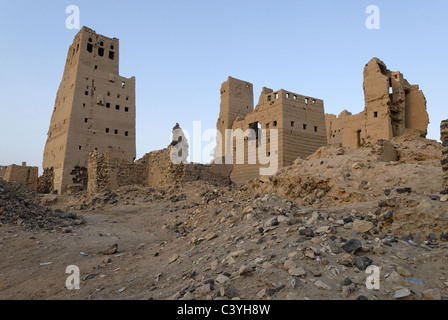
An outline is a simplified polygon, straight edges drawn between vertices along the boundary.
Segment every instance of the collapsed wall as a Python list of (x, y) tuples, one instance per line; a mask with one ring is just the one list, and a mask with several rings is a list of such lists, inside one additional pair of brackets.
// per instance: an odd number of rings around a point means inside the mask
[[(129, 162), (126, 157), (125, 153), (118, 149), (111, 147), (104, 153), (92, 152), (89, 158), (87, 172), (88, 170), (88, 184), (87, 189), (89, 194), (99, 193), (108, 190), (115, 190), (124, 186), (139, 185), (151, 187), (157, 187), (202, 180), (213, 184), (226, 185), (230, 183), (230, 166), (212, 164), (208, 165), (190, 163), (186, 162), (188, 144), (184, 141), (186, 148), (182, 149), (183, 154), (180, 155), (182, 162), (177, 164), (173, 161), (173, 153), (179, 154), (181, 149), (175, 146), (183, 139), (180, 139), (172, 142), (167, 148), (149, 153), (144, 156), (140, 159), (134, 162)], [(181, 130), (178, 124), (173, 130)], [(182, 138), (186, 137), (181, 133)]]
[(364, 68), (364, 82), (365, 108), (361, 113), (354, 115), (345, 110), (338, 116), (330, 114), (326, 114), (327, 138), (329, 146), (358, 147), (366, 143), (381, 140), (389, 141), (394, 137), (402, 136), (406, 130), (414, 130), (419, 132), (422, 137), (426, 137), (429, 119), (426, 107), (426, 99), (418, 85), (412, 85), (404, 78), (402, 73), (389, 71), (385, 64), (377, 58), (373, 58)]
[(443, 172), (443, 184), (441, 193), (444, 194), (448, 194), (448, 120), (445, 120), (441, 122), (440, 130), (441, 128), (441, 139), (443, 148), (442, 155), (441, 163)]

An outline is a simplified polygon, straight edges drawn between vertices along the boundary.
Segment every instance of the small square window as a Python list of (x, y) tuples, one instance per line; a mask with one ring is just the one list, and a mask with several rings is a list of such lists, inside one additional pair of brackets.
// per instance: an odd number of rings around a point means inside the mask
[(81, 151), (82, 150), (82, 146), (79, 146), (79, 151)]
[(129, 112), (129, 108), (127, 107), (125, 107), (125, 112)]
[(116, 110), (120, 110), (120, 106), (118, 105), (116, 105)]
[(305, 124), (303, 124), (303, 130), (307, 130), (307, 125)]
[(273, 124), (275, 128), (277, 125), (277, 121), (274, 121)]
[(115, 135), (118, 135), (119, 131), (117, 130), (115, 130)]
[(87, 91), (85, 91), (85, 95), (88, 96), (89, 92)]
[(318, 133), (316, 132), (318, 132), (318, 127), (316, 126), (314, 126), (314, 132)]
[(106, 103), (106, 108), (110, 108), (110, 103)]
[(122, 85), (122, 88), (125, 88), (126, 83), (123, 81), (121, 85)]
[(125, 133), (125, 136), (129, 136), (129, 132), (127, 130)]
[(374, 118), (378, 118), (378, 112), (374, 112)]
[(293, 121), (291, 121), (291, 127), (294, 127), (295, 126), (295, 122)]
[(108, 129), (107, 127), (105, 131), (107, 132), (105, 133), (107, 133), (111, 132), (110, 131), (109, 127)]
[(88, 118), (85, 118), (84, 121), (86, 124), (88, 122)]

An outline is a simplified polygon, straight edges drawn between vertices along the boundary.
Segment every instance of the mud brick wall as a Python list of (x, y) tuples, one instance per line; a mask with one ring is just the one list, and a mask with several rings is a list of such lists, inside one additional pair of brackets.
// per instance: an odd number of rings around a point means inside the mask
[(441, 122), (440, 131), (441, 129), (441, 139), (444, 150), (443, 148), (441, 163), (443, 171), (443, 179), (442, 194), (448, 194), (448, 120), (445, 120)]

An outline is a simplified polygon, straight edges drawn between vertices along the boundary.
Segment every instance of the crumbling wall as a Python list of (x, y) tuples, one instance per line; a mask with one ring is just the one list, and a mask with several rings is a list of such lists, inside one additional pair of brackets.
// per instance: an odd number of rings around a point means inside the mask
[(230, 183), (230, 171), (228, 166), (222, 165), (207, 165), (187, 163), (174, 164), (171, 158), (172, 152), (176, 151), (175, 144), (171, 144), (168, 148), (149, 153), (134, 163), (129, 163), (126, 158), (123, 152), (114, 148), (110, 148), (106, 153), (91, 152), (88, 165), (88, 194), (98, 193), (107, 190), (115, 190), (122, 186), (139, 185), (153, 187), (157, 187), (202, 180), (207, 181), (214, 184), (225, 185)]
[(442, 155), (441, 163), (443, 171), (443, 179), (442, 194), (448, 194), (448, 120), (445, 120), (441, 122), (440, 130), (441, 128), (441, 139), (443, 148)]
[(141, 165), (129, 163), (125, 154), (117, 148), (109, 147), (107, 151), (103, 153), (93, 152), (90, 154), (88, 164), (88, 178), (87, 189), (89, 194), (98, 193), (107, 190), (114, 190), (122, 186), (131, 185), (143, 184), (143, 178)]
[(345, 111), (338, 116), (326, 114), (326, 123), (328, 135), (328, 146), (357, 147), (369, 142), (375, 142), (379, 140), (389, 141), (394, 137), (402, 136), (406, 130), (419, 131), (422, 137), (426, 137), (429, 119), (426, 107), (426, 99), (418, 85), (410, 85), (401, 72), (391, 72), (380, 59), (374, 58), (364, 67), (364, 81), (363, 85), (365, 98), (365, 109), (357, 115), (352, 115)]
[(4, 175), (3, 179), (8, 182), (18, 182), (24, 185), (30, 189), (30, 190), (37, 191), (38, 167), (31, 167), (24, 165), (21, 166), (13, 165), (8, 166)]
[(7, 166), (0, 166), (0, 178), (1, 180), (4, 176), (6, 172)]
[(48, 194), (54, 191), (54, 169), (52, 168), (47, 168), (45, 169), (44, 170), (43, 175), (38, 178), (37, 186), (37, 190), (39, 193)]

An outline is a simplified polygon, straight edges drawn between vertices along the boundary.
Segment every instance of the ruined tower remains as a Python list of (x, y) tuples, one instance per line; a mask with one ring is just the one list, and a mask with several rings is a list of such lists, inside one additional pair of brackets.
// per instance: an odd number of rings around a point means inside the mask
[(377, 58), (373, 58), (364, 68), (364, 82), (365, 108), (363, 112), (354, 115), (344, 110), (339, 116), (327, 114), (326, 121), (329, 145), (348, 147), (357, 147), (369, 142), (375, 142), (379, 140), (389, 140), (395, 137), (403, 135), (406, 130), (413, 130), (419, 132), (421, 136), (426, 137), (429, 119), (426, 107), (426, 99), (418, 85), (412, 85), (404, 78), (402, 73), (389, 71), (385, 64)]
[(123, 152), (127, 162), (132, 163), (136, 157), (135, 134), (135, 119), (136, 115), (135, 100), (135, 78), (124, 78), (119, 75), (119, 39), (105, 37), (84, 26), (75, 37), (73, 43), (69, 48), (63, 77), (57, 95), (49, 129), (43, 159), (43, 168), (54, 172), (53, 187), (60, 193), (64, 193), (70, 185), (87, 186), (87, 169), (89, 153), (93, 151), (104, 152), (110, 147), (117, 148)]
[[(233, 169), (231, 175), (231, 180), (236, 183), (241, 184), (260, 176), (260, 168), (272, 167), (272, 161), (276, 161), (278, 169), (290, 165), (298, 158), (304, 158), (312, 154), (319, 148), (327, 144), (324, 107), (324, 102), (318, 99), (293, 93), (282, 89), (276, 92), (268, 88), (263, 88), (257, 106), (253, 109), (253, 84), (229, 77), (227, 81), (221, 87), (221, 105), (220, 116), (218, 120), (217, 127), (221, 141), (217, 140), (217, 146), (215, 150), (215, 162), (231, 154)], [(230, 141), (226, 141), (225, 130), (231, 129), (234, 135), (230, 137)], [(236, 135), (237, 131), (245, 133), (241, 136)], [(237, 158), (244, 159), (243, 163), (238, 162)], [(270, 162), (267, 166), (265, 162), (269, 157)], [(243, 148), (237, 148), (240, 142)], [(252, 129), (253, 134), (247, 129)], [(274, 135), (272, 130), (278, 133)], [(262, 162), (260, 157), (265, 158)]]

